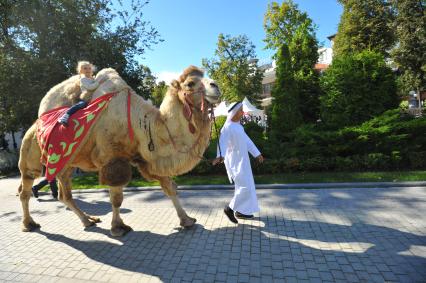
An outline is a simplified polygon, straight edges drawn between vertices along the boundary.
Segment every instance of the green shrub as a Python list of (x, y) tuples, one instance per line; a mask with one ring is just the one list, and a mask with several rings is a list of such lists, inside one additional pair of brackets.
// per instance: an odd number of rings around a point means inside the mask
[(212, 122), (212, 132), (211, 134), (212, 140), (217, 140), (217, 138), (220, 133), (220, 131), (225, 123), (227, 118), (226, 116), (218, 116), (220, 117), (215, 117), (215, 120), (213, 124)]
[(387, 66), (383, 57), (380, 53), (366, 50), (360, 53), (352, 55), (345, 55), (333, 58), (333, 64), (329, 67), (321, 78), (321, 85), (324, 92), (320, 99), (321, 103), (321, 115), (322, 121), (331, 128), (337, 129), (349, 126), (357, 125), (374, 117), (382, 113), (388, 109), (392, 109), (398, 106), (399, 100), (397, 95), (395, 79), (392, 70)]
[(266, 140), (266, 138), (264, 134), (264, 128), (260, 126), (255, 122), (249, 122), (243, 125), (246, 133), (250, 138), (259, 150), (263, 153), (265, 148)]
[(364, 156), (364, 164), (366, 169), (390, 169), (391, 166), (390, 157), (384, 154), (380, 153), (371, 153)]
[(300, 169), (303, 171), (324, 171), (332, 169), (335, 167), (335, 160), (334, 158), (330, 158), (319, 155), (311, 157), (310, 158), (302, 159), (300, 165)]
[(204, 157), (208, 159), (212, 159), (216, 157), (217, 153), (218, 134), (219, 136), (220, 134), (221, 128), (222, 128), (226, 120), (226, 116), (220, 116), (215, 118), (215, 122), (212, 126), (211, 133), (211, 138), (210, 143), (204, 154)]
[[(426, 117), (414, 118), (406, 114), (398, 108), (388, 111), (359, 125), (336, 130), (327, 129), (318, 124), (303, 125), (290, 133), (284, 134), (282, 140), (277, 143), (273, 143), (269, 140), (264, 139), (262, 129), (256, 125), (251, 124), (245, 125), (246, 131), (265, 156), (266, 161), (260, 166), (252, 162), (252, 167), (255, 174), (266, 174), (286, 172), (309, 171), (327, 171), (331, 170), (344, 171), (385, 170), (418, 169), (426, 168), (425, 162), (426, 142)], [(225, 174), (225, 168), (220, 169), (207, 164), (203, 164), (194, 169), (199, 174)], [(216, 157), (216, 141), (212, 141), (208, 149), (211, 153), (210, 159)]]
[(281, 160), (271, 159), (265, 159), (265, 161), (261, 164), (253, 163), (252, 161), (252, 170), (254, 174), (275, 174), (283, 172), (282, 166), (282, 162)]
[(352, 159), (348, 157), (342, 157), (338, 156), (337, 158), (336, 156), (335, 163), (336, 169), (342, 171), (349, 171), (354, 169), (354, 165)]
[(200, 162), (190, 173), (194, 175), (203, 175), (222, 174), (226, 174), (226, 170), (224, 164), (218, 164), (214, 166), (211, 164), (211, 160), (201, 160)]
[(411, 167), (411, 168), (416, 169), (426, 169), (426, 151), (421, 151), (423, 152), (411, 152), (408, 154)]

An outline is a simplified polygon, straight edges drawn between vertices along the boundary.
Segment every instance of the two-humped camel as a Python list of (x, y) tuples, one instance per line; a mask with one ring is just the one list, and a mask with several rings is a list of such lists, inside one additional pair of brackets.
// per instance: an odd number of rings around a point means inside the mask
[[(180, 226), (191, 227), (196, 220), (188, 216), (181, 206), (177, 196), (176, 185), (170, 178), (190, 171), (199, 162), (209, 142), (211, 121), (208, 116), (207, 107), (219, 100), (220, 92), (215, 82), (203, 77), (203, 71), (190, 65), (177, 80), (172, 82), (159, 109), (130, 90), (131, 94), (131, 123), (134, 133), (134, 140), (130, 141), (126, 109), (129, 87), (113, 69), (105, 69), (99, 72), (97, 79), (105, 77), (109, 78), (95, 92), (92, 99), (113, 91), (119, 92), (110, 102), (90, 131), (73, 158), (57, 176), (60, 190), (59, 199), (75, 212), (86, 227), (100, 221), (99, 218), (86, 214), (78, 208), (72, 197), (71, 189), (71, 176), (74, 168), (79, 168), (85, 171), (99, 172), (100, 183), (110, 186), (110, 197), (113, 212), (111, 230), (112, 236), (121, 236), (132, 229), (122, 221), (119, 210), (123, 200), (123, 187), (127, 185), (131, 178), (131, 165), (136, 167), (146, 180), (158, 180), (165, 194), (170, 197), (180, 219)], [(40, 226), (31, 217), (29, 211), (29, 200), (34, 179), (41, 175), (42, 169), (40, 162), (41, 152), (36, 136), (37, 122), (26, 133), (22, 142), (19, 166), (21, 173), (20, 199), (23, 207), (23, 231), (30, 231)], [(78, 77), (75, 76), (52, 88), (42, 100), (38, 115), (57, 107), (72, 104), (73, 95)]]

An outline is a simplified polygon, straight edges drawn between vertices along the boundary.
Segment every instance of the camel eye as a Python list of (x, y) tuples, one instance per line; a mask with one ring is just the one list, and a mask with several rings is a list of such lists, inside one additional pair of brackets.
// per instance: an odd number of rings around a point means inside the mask
[(191, 81), (186, 85), (190, 88), (191, 88), (195, 86), (195, 82)]
[(217, 84), (216, 84), (212, 82), (211, 84), (210, 82), (210, 86), (214, 88), (218, 88)]

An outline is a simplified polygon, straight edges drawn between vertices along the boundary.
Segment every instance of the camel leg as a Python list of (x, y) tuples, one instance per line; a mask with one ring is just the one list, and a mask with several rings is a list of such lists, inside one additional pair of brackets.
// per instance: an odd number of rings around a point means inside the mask
[(161, 177), (159, 178), (160, 184), (165, 194), (171, 199), (174, 206), (176, 210), (178, 216), (180, 220), (180, 225), (183, 227), (188, 228), (194, 225), (196, 221), (196, 219), (188, 216), (185, 211), (182, 207), (178, 198), (177, 193), (177, 187), (176, 183), (174, 183), (170, 177)]
[(115, 237), (120, 237), (132, 230), (132, 228), (124, 223), (121, 217), (120, 216), (120, 208), (123, 201), (123, 188), (121, 187), (115, 187), (111, 186), (110, 189), (110, 199), (112, 206), (112, 211), (113, 213), (111, 225), (111, 235)]
[(22, 231), (27, 232), (40, 227), (40, 225), (35, 222), (30, 215), (29, 208), (29, 200), (32, 194), (31, 189), (35, 178), (41, 175), (42, 167), (40, 162), (41, 152), (36, 139), (36, 124), (34, 124), (25, 134), (21, 144), (20, 155), (18, 165), (21, 175), (21, 183), (18, 191), (23, 211)]
[(102, 221), (97, 217), (92, 216), (87, 214), (80, 210), (74, 201), (72, 197), (72, 184), (71, 177), (73, 169), (69, 168), (60, 176), (58, 176), (59, 184), (59, 200), (62, 202), (78, 216), (82, 222), (85, 227), (93, 226), (96, 223)]
[(40, 227), (40, 225), (34, 221), (30, 215), (29, 210), (29, 200), (31, 196), (32, 193), (31, 188), (33, 184), (34, 180), (33, 178), (27, 177), (22, 176), (21, 181), (21, 183), (19, 195), (20, 198), (23, 211), (22, 231), (25, 232), (29, 232), (34, 230)]

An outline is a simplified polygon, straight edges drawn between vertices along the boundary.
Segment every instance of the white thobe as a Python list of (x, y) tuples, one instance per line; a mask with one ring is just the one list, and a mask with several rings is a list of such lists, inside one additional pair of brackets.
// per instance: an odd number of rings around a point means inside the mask
[[(230, 208), (243, 214), (249, 215), (259, 211), (258, 203), (255, 190), (255, 186), (248, 151), (254, 157), (260, 156), (260, 152), (245, 132), (244, 129), (239, 122), (232, 122), (230, 121), (225, 123), (224, 127), (222, 128), (220, 138), (219, 140), (221, 153), (224, 158), (225, 165), (230, 182), (235, 184), (235, 190), (233, 198), (229, 204)], [(219, 147), (218, 149), (218, 157), (220, 156)]]

